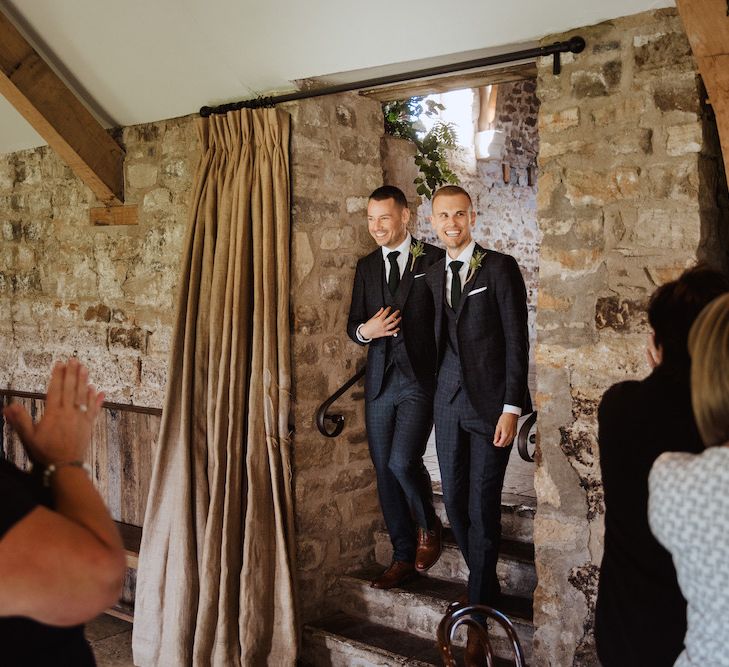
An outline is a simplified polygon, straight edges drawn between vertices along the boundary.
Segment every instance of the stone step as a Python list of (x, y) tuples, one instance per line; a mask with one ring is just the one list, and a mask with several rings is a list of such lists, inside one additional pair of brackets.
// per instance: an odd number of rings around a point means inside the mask
[[(434, 638), (426, 639), (352, 616), (340, 613), (320, 620), (313, 624), (305, 626), (303, 635), (301, 663), (302, 667), (385, 667), (405, 665), (409, 667), (427, 667), (443, 665)], [(514, 663), (496, 658), (495, 667), (506, 667)]]
[[(503, 539), (529, 543), (533, 543), (533, 522), (536, 510), (536, 499), (512, 494), (503, 494), (501, 507), (502, 533)], [(434, 509), (445, 526), (450, 526), (445, 508), (442, 495), (439, 490), (439, 484), (434, 484)]]
[[(370, 581), (381, 572), (381, 566), (375, 565), (364, 570), (343, 576), (339, 579), (338, 599), (339, 611), (357, 618), (377, 622), (398, 631), (413, 634), (424, 639), (433, 640), (439, 623), (449, 604), (465, 592), (465, 585), (462, 583), (420, 576), (398, 588), (383, 590), (371, 588)], [(534, 630), (532, 622), (532, 599), (504, 595), (499, 609), (511, 619), (519, 636), (526, 659), (530, 661)], [(509, 657), (510, 651), (506, 636), (499, 626), (494, 626), (492, 630), (493, 643), (496, 653), (501, 657)]]
[[(497, 573), (503, 592), (507, 594), (527, 598), (532, 596), (537, 584), (537, 579), (534, 561), (534, 549), (532, 544), (510, 540), (502, 540), (499, 560), (497, 566)], [(434, 566), (428, 571), (427, 576), (441, 579), (466, 583), (468, 579), (468, 568), (449, 528), (443, 531), (443, 550), (440, 558)], [(377, 563), (385, 567), (389, 565), (392, 559), (393, 549), (387, 532), (381, 530), (375, 532), (375, 554)]]

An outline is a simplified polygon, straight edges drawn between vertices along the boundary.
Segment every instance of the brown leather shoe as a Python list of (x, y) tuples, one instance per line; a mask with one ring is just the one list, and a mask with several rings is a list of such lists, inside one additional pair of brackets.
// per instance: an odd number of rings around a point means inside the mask
[(469, 627), (466, 649), (464, 655), (464, 663), (466, 667), (482, 667), (486, 664), (486, 650), (477, 633), (473, 628)]
[(451, 613), (469, 604), (468, 599), (468, 593), (467, 591), (458, 597), (458, 599), (450, 603), (447, 608), (446, 613)]
[(430, 530), (418, 529), (418, 540), (415, 563), (415, 567), (418, 572), (423, 573), (430, 569), (438, 560), (442, 551), (442, 525), (440, 520), (436, 517), (434, 527)]
[(379, 589), (389, 589), (400, 585), (418, 575), (412, 562), (393, 561), (391, 565), (386, 569), (384, 573), (371, 582), (371, 587)]

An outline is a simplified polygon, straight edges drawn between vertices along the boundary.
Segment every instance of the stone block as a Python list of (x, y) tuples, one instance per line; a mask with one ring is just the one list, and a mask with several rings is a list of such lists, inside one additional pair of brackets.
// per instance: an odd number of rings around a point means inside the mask
[(643, 154), (648, 155), (652, 153), (652, 144), (653, 130), (649, 128), (639, 128), (631, 132), (620, 132), (607, 141), (608, 150), (618, 155)]
[(320, 277), (320, 295), (323, 300), (328, 300), (341, 301), (344, 295), (342, 288), (341, 278), (336, 274), (327, 274)]
[(320, 249), (329, 251), (338, 249), (340, 247), (341, 237), (341, 230), (338, 228), (326, 228), (321, 231), (320, 245)]
[(99, 304), (97, 305), (88, 307), (84, 314), (84, 321), (109, 322), (111, 318), (111, 309), (107, 306), (103, 304)]
[(0, 226), (2, 230), (2, 237), (4, 241), (16, 241), (21, 239), (22, 223), (19, 221), (12, 221), (6, 220), (1, 222)]
[(586, 142), (581, 140), (577, 140), (568, 142), (561, 141), (551, 142), (542, 140), (540, 144), (540, 149), (538, 159), (540, 167), (549, 164), (549, 158), (552, 158), (565, 155), (570, 156), (579, 155), (584, 156), (590, 154), (594, 151), (594, 147)]
[(589, 169), (566, 169), (564, 175), (563, 180), (565, 187), (565, 194), (571, 205), (575, 207), (596, 206), (603, 206), (618, 194), (617, 185), (617, 180), (604, 172), (600, 172)]
[(636, 330), (646, 331), (647, 323), (647, 303), (643, 301), (633, 301), (613, 296), (598, 298), (596, 305), (595, 320), (597, 330), (608, 328), (618, 332)]
[(379, 153), (379, 145), (373, 145), (373, 143), (369, 138), (357, 136), (341, 136), (339, 143), (339, 159), (358, 165), (368, 165), (379, 162), (380, 158)]
[(617, 95), (610, 98), (603, 103), (595, 106), (590, 111), (593, 123), (596, 127), (607, 128), (614, 130), (616, 126), (627, 125), (634, 127), (636, 123), (636, 119), (640, 119), (647, 110), (646, 100), (644, 96), (638, 96), (624, 97)]
[(631, 245), (658, 248), (682, 249), (690, 252), (695, 250), (699, 245), (701, 234), (701, 227), (698, 208), (677, 207), (670, 209), (647, 208), (639, 210), (637, 226), (628, 233), (628, 239)]
[(158, 173), (158, 169), (155, 164), (143, 163), (131, 164), (127, 166), (127, 185), (132, 188), (149, 188), (156, 184)]
[(356, 114), (354, 110), (349, 105), (339, 104), (335, 108), (335, 117), (338, 124), (344, 127), (353, 128), (357, 125)]
[(572, 88), (572, 94), (577, 99), (604, 97), (612, 94), (620, 83), (622, 72), (622, 62), (618, 60), (614, 60), (603, 64), (600, 68), (593, 70), (582, 70), (576, 71), (571, 74), (570, 81)]
[(689, 42), (684, 32), (658, 32), (650, 35), (636, 35), (633, 40), (634, 62), (637, 71), (663, 68), (670, 69), (675, 68), (680, 61), (690, 56), (691, 52)]
[(147, 332), (137, 327), (109, 327), (109, 348), (113, 349), (146, 353)]
[[(141, 384), (146, 387), (164, 391), (167, 383), (168, 359), (164, 358), (150, 357), (145, 356), (140, 359), (141, 365)], [(162, 392), (155, 392), (159, 396)]]
[(699, 114), (701, 110), (700, 105), (699, 92), (695, 75), (690, 72), (691, 76), (682, 78), (674, 77), (660, 80), (653, 86), (653, 100), (656, 107), (663, 112), (678, 111)]
[(148, 212), (158, 212), (166, 210), (172, 201), (172, 194), (170, 190), (166, 188), (157, 188), (146, 193), (143, 200), (143, 211)]
[(666, 152), (671, 156), (680, 156), (693, 153), (700, 153), (703, 143), (702, 126), (697, 123), (693, 124), (681, 125), (667, 128)]
[(315, 261), (308, 233), (304, 231), (294, 231), (293, 235), (292, 250), (292, 260), (294, 279), (294, 284), (298, 289), (311, 272), (314, 266)]
[(341, 200), (327, 198), (317, 199), (301, 196), (294, 196), (293, 201), (292, 213), (294, 225), (307, 224), (315, 224), (320, 227), (324, 222), (330, 222), (336, 224), (341, 221), (343, 216)]
[(695, 158), (690, 155), (686, 160), (675, 160), (650, 166), (646, 174), (649, 181), (652, 195), (657, 199), (663, 199), (673, 201), (694, 202), (699, 199), (699, 175), (697, 171), (697, 164)]
[(367, 208), (368, 204), (368, 197), (346, 197), (346, 210), (348, 214), (360, 214), (366, 215)]
[(542, 113), (539, 117), (539, 133), (546, 134), (553, 132), (560, 132), (570, 128), (577, 127), (580, 121), (580, 114), (579, 107), (572, 107), (561, 111), (549, 113)]

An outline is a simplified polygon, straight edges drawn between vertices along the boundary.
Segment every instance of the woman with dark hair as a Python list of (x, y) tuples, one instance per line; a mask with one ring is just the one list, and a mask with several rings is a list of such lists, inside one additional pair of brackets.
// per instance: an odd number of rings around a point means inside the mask
[(36, 425), (22, 406), (14, 403), (4, 409), (4, 417), (17, 431), (34, 466), (34, 474), (25, 473), (4, 459), (0, 459), (0, 664), (12, 666), (88, 667), (96, 663), (81, 626), (115, 603), (120, 594), (125, 565), (124, 553), (118, 532), (102, 500), (89, 478), (84, 460), (91, 438), (92, 428), (104, 397), (88, 384), (88, 372), (77, 360), (71, 359), (67, 364), (57, 363), (53, 369), (41, 420)]
[(706, 306), (690, 331), (689, 348), (692, 363), (691, 388), (693, 411), (706, 450), (696, 456), (676, 452), (664, 454), (657, 459), (650, 474), (649, 521), (655, 535), (672, 555), (681, 590), (688, 603), (685, 648), (675, 663), (676, 667), (725, 667), (729, 665), (729, 333), (729, 295), (725, 295)]
[(699, 452), (702, 446), (691, 408), (690, 385), (690, 362), (687, 343), (689, 329), (706, 304), (729, 290), (729, 282), (721, 273), (698, 266), (657, 289), (649, 303), (648, 316), (652, 331), (648, 347), (648, 360), (653, 370), (645, 380), (617, 383), (604, 394), (598, 413), (600, 459), (606, 510), (604, 552), (600, 573), (595, 625), (597, 652), (604, 667), (655, 667), (672, 665), (682, 650), (686, 624), (686, 604), (679, 588), (671, 556), (655, 539), (648, 524), (648, 476), (655, 459), (666, 451)]

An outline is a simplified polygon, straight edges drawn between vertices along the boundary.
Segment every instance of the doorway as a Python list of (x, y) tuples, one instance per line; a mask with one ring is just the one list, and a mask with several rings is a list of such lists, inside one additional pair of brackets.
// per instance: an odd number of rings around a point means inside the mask
[[(535, 78), (523, 79), (486, 86), (470, 87), (424, 95), (423, 108), (431, 101), (442, 109), (436, 118), (424, 114), (421, 120), (425, 131), (437, 120), (449, 124), (456, 136), (456, 147), (448, 151), (448, 165), (472, 198), (478, 215), (473, 235), (476, 241), (485, 247), (514, 256), (521, 268), (527, 289), (530, 349), (529, 386), (533, 398), (536, 392), (535, 347), (540, 235), (536, 215), (536, 174), (539, 143), (537, 120), (539, 107)], [(394, 183), (404, 189), (414, 215), (411, 232), (419, 239), (440, 245), (429, 221), (431, 206), (427, 196), (419, 195), (412, 183), (417, 172), (412, 163), (412, 151), (404, 140), (385, 137), (382, 152), (385, 182)], [(503, 494), (534, 504), (534, 463), (523, 460), (514, 446), (507, 470)], [(424, 459), (436, 491), (440, 490), (440, 475), (435, 448), (435, 435), (431, 433)]]

